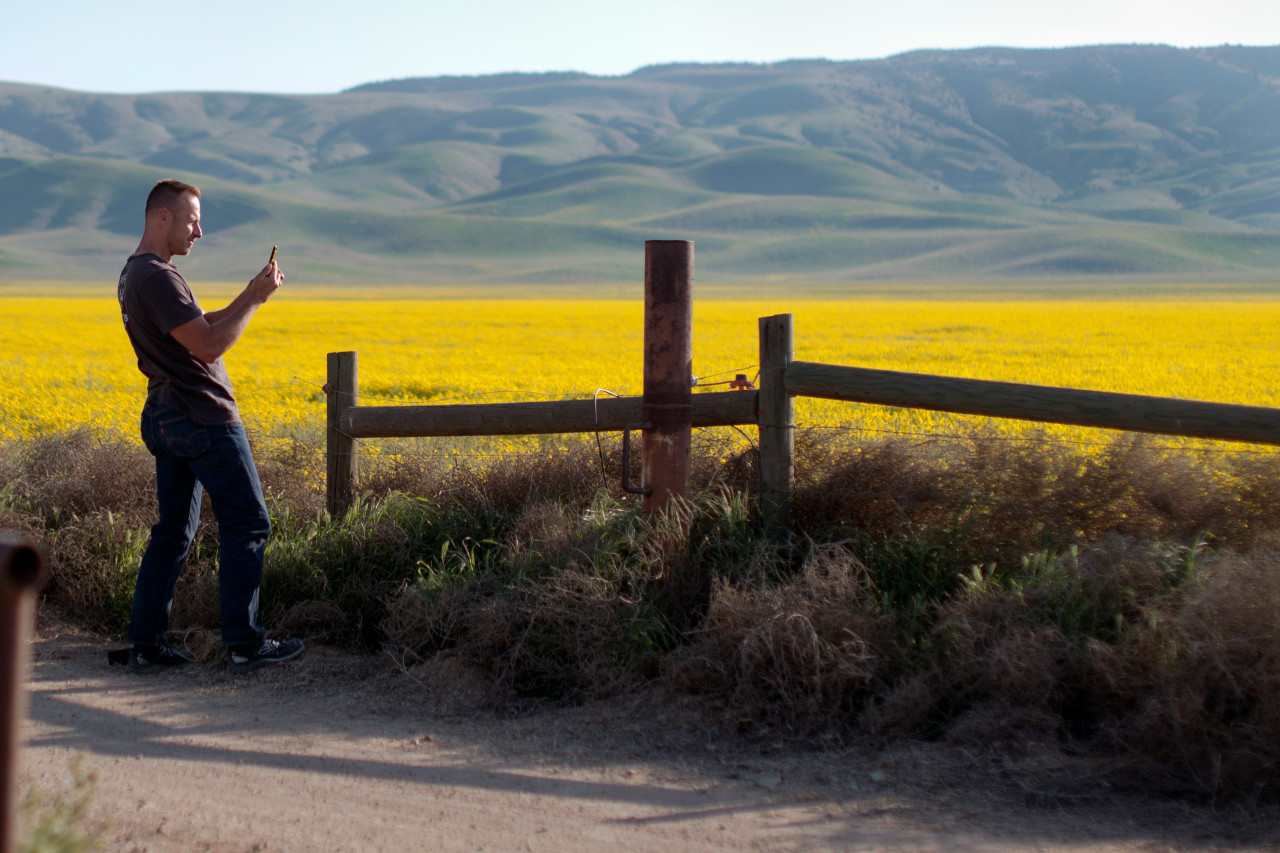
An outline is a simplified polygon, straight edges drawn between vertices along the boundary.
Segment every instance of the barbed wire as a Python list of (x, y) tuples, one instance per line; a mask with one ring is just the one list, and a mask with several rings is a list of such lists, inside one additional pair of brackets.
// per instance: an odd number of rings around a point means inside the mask
[[(537, 397), (537, 401), (595, 398), (595, 394), (585, 388), (573, 388), (566, 390), (553, 390), (533, 388), (491, 390), (445, 397), (377, 394), (364, 390), (352, 392), (333, 389), (328, 382), (320, 383), (295, 375), (290, 380), (312, 386), (328, 394), (340, 394), (348, 397), (373, 399), (393, 403), (413, 404), (418, 403), (436, 404), (482, 397), (504, 395)], [(737, 375), (753, 369), (757, 369), (752, 381), (752, 385), (758, 377), (758, 365), (753, 364), (728, 370), (692, 377), (692, 387), (710, 387), (703, 380), (729, 375)], [(611, 395), (616, 397), (624, 395), (609, 391)], [(710, 386), (732, 383), (710, 383)], [(596, 394), (603, 389), (597, 389)]]
[(553, 391), (542, 389), (505, 389), (476, 392), (448, 397), (422, 397), (396, 396), (373, 393), (364, 390), (353, 392), (332, 389), (328, 383), (319, 383), (294, 375), (291, 380), (315, 387), (327, 394), (339, 394), (348, 398), (377, 400), (383, 402), (410, 405), (435, 405), (449, 402), (502, 395), (537, 397), (537, 401), (573, 399), (585, 399), (591, 393), (584, 389), (573, 389), (566, 391)]
[(693, 377), (693, 384), (695, 388), (702, 387), (713, 387), (719, 385), (728, 385), (735, 384), (734, 380), (723, 382), (711, 383), (707, 383), (702, 380), (728, 375), (745, 375), (745, 371), (755, 369), (756, 373), (751, 381), (753, 387), (759, 375), (758, 364), (753, 364), (742, 367), (716, 373)]

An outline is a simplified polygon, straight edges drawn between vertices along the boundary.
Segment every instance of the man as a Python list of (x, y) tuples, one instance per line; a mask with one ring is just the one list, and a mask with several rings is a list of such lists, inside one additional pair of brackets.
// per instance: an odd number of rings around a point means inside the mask
[(303, 653), (302, 640), (269, 640), (257, 619), (264, 550), (272, 526), (222, 356), (240, 339), (253, 315), (281, 285), (284, 277), (273, 259), (226, 308), (205, 313), (171, 259), (188, 254), (201, 234), (200, 190), (177, 180), (162, 180), (151, 191), (146, 202), (144, 234), (136, 251), (128, 258), (119, 279), (118, 296), (124, 324), (149, 388), (141, 419), (142, 440), (155, 458), (159, 518), (152, 531), (138, 574), (127, 641), (133, 644), (127, 659), (131, 671), (154, 671), (187, 663), (193, 658), (165, 642), (176, 585), (198, 524), (203, 490), (208, 492), (219, 529), (219, 576), (221, 631), (232, 671), (246, 671), (295, 659)]

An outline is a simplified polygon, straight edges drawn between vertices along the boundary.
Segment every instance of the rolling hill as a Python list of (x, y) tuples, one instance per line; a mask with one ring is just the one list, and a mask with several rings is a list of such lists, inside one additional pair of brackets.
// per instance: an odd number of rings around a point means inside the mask
[(0, 83), (0, 278), (112, 278), (136, 241), (145, 192), (160, 177), (178, 176), (203, 187), (206, 238), (184, 266), (195, 276), (239, 280), (260, 266), (271, 243), (279, 243), (292, 280), (323, 282), (601, 282), (639, 280), (645, 239), (694, 239), (700, 280), (810, 282), (1068, 279), (1079, 276), (1270, 281), (1280, 264), (1280, 48), (1106, 46), (1049, 50), (986, 49), (920, 52), (864, 62), (793, 61), (771, 65), (674, 65), (644, 68), (619, 78), (566, 73), (408, 79), (374, 83), (336, 94), (301, 96), (184, 92), (117, 96)]

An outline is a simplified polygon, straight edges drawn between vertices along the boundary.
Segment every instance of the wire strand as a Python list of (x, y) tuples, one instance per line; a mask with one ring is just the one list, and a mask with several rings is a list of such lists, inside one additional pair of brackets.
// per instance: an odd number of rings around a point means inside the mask
[[(879, 428), (838, 425), (797, 425), (794, 429), (805, 430), (843, 432), (866, 432), (934, 440), (972, 441), (977, 440), (992, 441), (1074, 445), (1084, 447), (1109, 447), (1115, 443), (1115, 439), (1093, 441), (1063, 438), (1050, 438), (1042, 436), (1017, 436), (965, 435), (950, 433), (926, 433)], [(1149, 445), (1155, 449), (1226, 454), (1272, 454), (1280, 451), (1248, 448), (1233, 448), (1199, 447), (1171, 444)], [(1190, 441), (1211, 440), (1188, 437)], [(1132, 434), (1129, 430), (1124, 433)]]
[(601, 440), (598, 413), (598, 402), (600, 393), (606, 393), (616, 398), (620, 398), (620, 395), (607, 389), (602, 388), (598, 388), (593, 396), (593, 415), (595, 430), (595, 435), (599, 457), (603, 485), (608, 488), (608, 479)]
[(752, 364), (746, 366), (729, 370), (694, 377), (696, 384), (702, 384), (702, 380), (732, 374), (743, 373), (750, 370), (759, 368), (759, 364)]

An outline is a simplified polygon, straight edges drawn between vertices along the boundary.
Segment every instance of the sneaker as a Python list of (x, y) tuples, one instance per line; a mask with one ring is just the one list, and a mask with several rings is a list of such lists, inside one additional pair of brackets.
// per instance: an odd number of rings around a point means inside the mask
[(260, 647), (247, 649), (242, 646), (232, 647), (229, 651), (228, 669), (237, 672), (247, 672), (262, 667), (286, 662), (298, 658), (304, 651), (303, 641), (299, 639), (279, 640), (264, 639)]
[(166, 643), (158, 645), (137, 644), (128, 650), (127, 670), (131, 672), (153, 672), (185, 665), (194, 661), (194, 657), (188, 651), (176, 649)]

